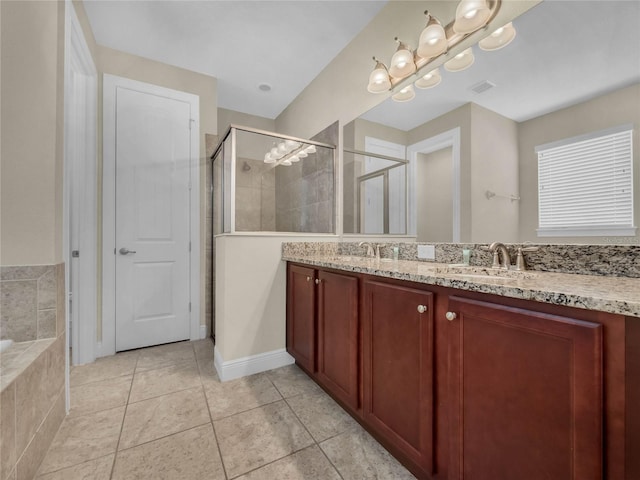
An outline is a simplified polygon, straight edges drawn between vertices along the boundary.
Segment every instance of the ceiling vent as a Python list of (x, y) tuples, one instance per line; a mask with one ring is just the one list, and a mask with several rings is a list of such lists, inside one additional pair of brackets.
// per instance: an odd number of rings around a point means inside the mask
[(496, 85), (488, 80), (484, 80), (470, 87), (469, 89), (477, 94), (480, 94), (485, 92), (495, 87)]

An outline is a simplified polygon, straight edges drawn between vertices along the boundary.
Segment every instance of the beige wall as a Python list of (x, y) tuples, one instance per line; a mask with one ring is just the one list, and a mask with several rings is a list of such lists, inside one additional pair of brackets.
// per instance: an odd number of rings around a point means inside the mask
[[(633, 142), (634, 148), (634, 203), (635, 225), (640, 227), (640, 147), (640, 136), (639, 132), (640, 122), (640, 83), (610, 93), (595, 99), (557, 111), (522, 123), (518, 125), (519, 144), (520, 194), (522, 199), (520, 203), (520, 217), (519, 240), (548, 243), (625, 243), (630, 241), (629, 237), (614, 238), (608, 237), (555, 237), (537, 238), (536, 233), (538, 222), (537, 209), (538, 205), (537, 158), (534, 150), (536, 146), (628, 123), (634, 124)], [(640, 235), (632, 239), (637, 242)]]
[[(518, 143), (516, 122), (475, 104), (471, 104), (471, 155), (470, 160), (471, 182), (471, 241), (478, 243), (489, 243), (494, 241), (509, 242), (518, 242), (519, 204), (503, 196), (518, 195)], [(487, 190), (497, 193), (495, 197), (488, 199), (486, 195)]]
[(275, 120), (264, 117), (257, 116), (231, 110), (220, 108), (217, 111), (218, 135), (222, 136), (225, 134), (229, 126), (232, 124), (249, 127), (274, 132), (275, 130)]
[(416, 212), (417, 242), (453, 242), (453, 234), (452, 171), (452, 146), (427, 154), (418, 155), (416, 167)]
[(42, 264), (59, 263), (62, 259), (63, 96), (64, 14), (64, 3), (1, 1), (1, 19), (1, 135), (0, 200), (1, 206), (0, 261), (1, 265)]
[(237, 236), (219, 236), (215, 238), (215, 252), (218, 278), (225, 280), (216, 282), (216, 303), (215, 307), (216, 329), (216, 347), (225, 362), (285, 348), (286, 336), (285, 332), (286, 304), (286, 264), (281, 259), (282, 242), (309, 241), (338, 241), (336, 236), (283, 236), (267, 235), (261, 236), (239, 235)]

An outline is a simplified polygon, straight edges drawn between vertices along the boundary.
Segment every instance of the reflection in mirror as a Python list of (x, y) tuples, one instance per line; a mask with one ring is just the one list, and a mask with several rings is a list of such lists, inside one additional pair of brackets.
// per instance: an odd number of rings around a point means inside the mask
[[(405, 154), (397, 156), (408, 160), (407, 208), (407, 233), (417, 235), (418, 241), (509, 242), (527, 241), (557, 243), (638, 243), (640, 237), (537, 237), (538, 217), (537, 146), (630, 123), (634, 126), (634, 144), (639, 145), (640, 105), (640, 30), (636, 27), (640, 12), (640, 2), (612, 1), (544, 1), (513, 21), (517, 34), (511, 44), (501, 50), (489, 52), (473, 47), (476, 60), (469, 69), (458, 73), (441, 70), (442, 82), (434, 88), (416, 91), (416, 96), (411, 102), (397, 103), (389, 99), (344, 127), (343, 140), (346, 149), (367, 151), (366, 142), (395, 144), (398, 152), (405, 147)], [(364, 155), (344, 154), (345, 199), (344, 233), (367, 233), (358, 217), (357, 178), (364, 173)], [(640, 161), (637, 146), (633, 153), (635, 194), (634, 198), (635, 226), (640, 222)], [(451, 133), (458, 130), (458, 139)]]

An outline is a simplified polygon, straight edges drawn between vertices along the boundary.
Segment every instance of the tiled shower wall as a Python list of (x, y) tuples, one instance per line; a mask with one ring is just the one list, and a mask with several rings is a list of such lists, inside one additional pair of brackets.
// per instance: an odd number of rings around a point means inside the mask
[[(301, 232), (330, 233), (334, 232), (334, 219), (335, 215), (334, 204), (334, 150), (323, 149), (319, 148), (316, 153), (296, 163), (289, 167), (276, 169), (276, 230), (283, 232)], [(338, 123), (336, 122), (315, 136), (311, 140), (334, 145), (338, 144)]]
[(236, 231), (275, 231), (276, 225), (276, 175), (273, 166), (257, 160), (238, 158), (236, 164)]
[[(62, 265), (38, 265), (34, 266), (0, 266), (0, 338), (5, 339), (11, 339), (15, 342), (21, 342), (47, 338), (55, 338), (57, 329), (57, 287), (58, 279), (57, 271)], [(64, 275), (61, 281), (64, 290)], [(60, 319), (63, 324), (65, 319)]]

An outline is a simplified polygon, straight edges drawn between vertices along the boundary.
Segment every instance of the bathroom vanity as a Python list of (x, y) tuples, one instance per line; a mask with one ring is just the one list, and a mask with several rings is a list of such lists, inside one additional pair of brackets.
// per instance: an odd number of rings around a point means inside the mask
[(350, 256), (284, 254), (287, 265), (287, 348), (298, 364), (419, 479), (601, 479), (618, 480), (640, 478), (640, 317), (640, 279), (538, 272), (497, 272), (479, 268), (453, 268), (443, 264), (408, 261), (389, 261)]

